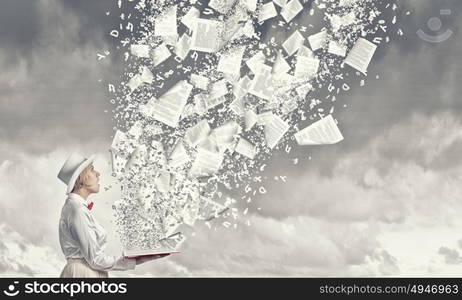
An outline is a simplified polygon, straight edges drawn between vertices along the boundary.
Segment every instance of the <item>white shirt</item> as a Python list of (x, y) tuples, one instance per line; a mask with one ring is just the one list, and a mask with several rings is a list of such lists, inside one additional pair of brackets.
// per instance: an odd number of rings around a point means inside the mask
[(106, 255), (104, 251), (107, 244), (107, 235), (105, 230), (93, 217), (90, 210), (87, 207), (90, 201), (87, 201), (77, 194), (70, 193), (62, 209), (59, 225), (59, 237), (61, 248), (66, 258), (84, 258), (92, 269), (105, 271), (110, 270), (123, 270), (134, 269), (136, 264), (136, 260), (124, 258), (123, 256), (118, 257)]

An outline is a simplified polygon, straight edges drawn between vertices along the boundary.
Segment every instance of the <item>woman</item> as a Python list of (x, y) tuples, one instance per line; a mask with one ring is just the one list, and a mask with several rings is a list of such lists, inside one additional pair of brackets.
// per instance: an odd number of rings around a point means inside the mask
[(100, 188), (99, 181), (100, 173), (95, 170), (93, 165), (94, 155), (87, 159), (79, 155), (74, 153), (66, 160), (57, 177), (66, 184), (68, 197), (62, 209), (59, 225), (59, 239), (62, 250), (67, 260), (67, 264), (62, 271), (60, 277), (108, 277), (108, 270), (129, 270), (134, 269), (136, 265), (168, 255), (160, 255), (135, 258), (126, 258), (106, 255), (104, 251), (107, 243), (106, 238), (106, 232), (102, 226), (93, 218), (91, 211), (94, 204), (87, 199), (92, 193), (98, 193)]

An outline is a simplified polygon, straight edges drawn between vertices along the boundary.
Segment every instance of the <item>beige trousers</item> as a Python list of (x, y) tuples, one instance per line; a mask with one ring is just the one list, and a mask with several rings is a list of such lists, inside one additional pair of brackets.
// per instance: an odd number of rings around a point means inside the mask
[(68, 258), (67, 263), (63, 269), (60, 276), (62, 278), (108, 278), (108, 272), (106, 271), (95, 270), (91, 268), (88, 264), (85, 259), (81, 258)]

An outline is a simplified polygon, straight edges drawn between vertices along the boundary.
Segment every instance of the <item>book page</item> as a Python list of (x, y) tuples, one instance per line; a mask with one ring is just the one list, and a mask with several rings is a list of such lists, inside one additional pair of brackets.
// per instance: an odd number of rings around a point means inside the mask
[(290, 2), (283, 6), (281, 11), (280, 13), (281, 15), (288, 24), (296, 15), (302, 11), (303, 7), (301, 3), (297, 0), (291, 0)]
[(259, 71), (260, 67), (265, 63), (265, 59), (266, 59), (262, 51), (260, 51), (258, 52), (246, 61), (246, 64), (248, 67), (254, 74)]
[(223, 154), (218, 153), (209, 151), (202, 148), (199, 148), (198, 152), (191, 168), (190, 172), (190, 176), (195, 177), (200, 177), (213, 175), (215, 173), (220, 169), (223, 159)]
[(192, 90), (192, 85), (191, 85), (185, 81), (180, 81), (166, 93), (159, 98), (157, 102), (153, 104), (152, 115), (153, 118), (169, 126), (174, 127), (178, 126), (179, 119), (184, 108), (186, 104), (188, 98)]
[(229, 92), (227, 87), (226, 80), (224, 79), (218, 81), (213, 83), (210, 85), (209, 96), (210, 99), (215, 99), (224, 96)]
[(166, 60), (171, 56), (171, 53), (165, 44), (166, 43), (163, 43), (161, 44), (152, 50), (151, 55), (151, 59), (153, 60), (154, 66), (156, 66), (160, 64)]
[(191, 44), (191, 50), (212, 53), (218, 51), (219, 41), (219, 36), (221, 25), (221, 23), (217, 21), (199, 18), (195, 20), (193, 34)]
[(317, 74), (319, 68), (320, 62), (320, 60), (314, 57), (309, 57), (298, 55), (297, 58), (294, 75), (296, 77), (303, 77), (309, 80), (315, 77)]
[(236, 99), (242, 99), (247, 93), (251, 83), (251, 81), (248, 76), (244, 76), (244, 77), (240, 79), (238, 83), (233, 86), (233, 91), (232, 91)]
[(132, 55), (143, 58), (149, 58), (150, 56), (150, 49), (149, 45), (144, 45), (138, 44), (140, 45), (131, 45), (130, 47), (130, 51)]
[(302, 130), (298, 132), (294, 135), (299, 145), (315, 145), (334, 144), (339, 142), (343, 140), (343, 137), (332, 115), (328, 115), (328, 116), (314, 123)]
[(286, 51), (289, 56), (293, 55), (303, 44), (305, 39), (301, 33), (297, 30), (295, 30), (295, 31), (282, 45), (283, 49)]
[(246, 140), (244, 138), (240, 138), (234, 151), (247, 157), (251, 159), (254, 159), (256, 154), (256, 147)]
[(232, 7), (236, 1), (237, 0), (210, 0), (208, 6), (221, 13), (222, 14), (226, 14)]
[(195, 74), (191, 74), (190, 78), (190, 82), (195, 86), (193, 87), (204, 90), (207, 90), (209, 83), (209, 78), (204, 76)]
[(170, 184), (171, 176), (170, 172), (166, 171), (167, 170), (160, 169), (158, 173), (154, 183), (157, 191), (163, 193), (168, 193), (170, 189)]
[(278, 6), (282, 8), (283, 7), (285, 6), (288, 0), (273, 0), (274, 3), (278, 5)]
[(187, 13), (182, 17), (181, 21), (189, 30), (193, 30), (194, 28), (196, 19), (198, 19), (200, 15), (200, 11), (194, 7), (191, 7)]
[(167, 9), (166, 9), (164, 13), (156, 18), (155, 20), (154, 31), (156, 36), (176, 36), (178, 35), (177, 30), (177, 6), (175, 5), (171, 7)]
[(274, 17), (277, 16), (277, 12), (273, 3), (274, 2), (268, 2), (261, 7), (260, 12), (258, 18), (258, 22), (261, 22)]
[(188, 35), (184, 34), (183, 34), (175, 46), (174, 50), (176, 55), (182, 59), (183, 60), (185, 59), (187, 55), (190, 50), (191, 39)]
[(265, 122), (265, 131), (264, 129), (266, 142), (269, 148), (273, 149), (288, 130), (290, 126), (283, 120), (278, 116), (276, 115), (271, 115), (273, 116), (269, 120)]
[(314, 51), (324, 48), (327, 44), (327, 31), (325, 28), (316, 34), (314, 34), (308, 37), (308, 41), (313, 52)]
[(149, 256), (165, 254), (171, 254), (180, 253), (180, 251), (174, 249), (169, 247), (160, 247), (162, 248), (146, 249), (143, 250), (139, 249), (124, 250), (122, 255), (126, 258), (133, 258), (145, 256)]
[(349, 52), (347, 57), (344, 62), (349, 65), (361, 72), (365, 74), (367, 73), (367, 69), (377, 48), (375, 44), (363, 38), (359, 38), (356, 42), (351, 51)]
[(176, 168), (181, 166), (189, 162), (190, 158), (184, 147), (182, 140), (178, 140), (172, 152), (169, 157), (169, 166), (173, 168)]
[(271, 99), (273, 93), (272, 78), (271, 74), (272, 68), (266, 65), (261, 65), (259, 71), (257, 71), (253, 80), (252, 81), (248, 92), (254, 95), (267, 100)]
[(224, 151), (229, 148), (233, 146), (235, 141), (235, 137), (242, 131), (242, 127), (234, 121), (230, 121), (212, 130), (211, 137), (215, 139), (218, 148), (220, 152)]
[(328, 50), (329, 53), (343, 57), (347, 54), (346, 53), (347, 49), (343, 46), (338, 43), (339, 42), (334, 41), (330, 41), (329, 43)]
[(237, 75), (238, 76), (240, 75), (240, 71), (243, 55), (246, 48), (245, 46), (240, 46), (242, 47), (237, 47), (233, 49), (232, 49), (227, 53), (222, 54), (218, 63), (217, 70), (217, 71), (233, 75)]
[(251, 130), (256, 123), (257, 123), (257, 119), (258, 119), (256, 114), (253, 110), (249, 110), (245, 112), (245, 130), (247, 131)]
[(188, 129), (187, 130), (185, 134), (185, 140), (190, 146), (194, 147), (204, 140), (209, 136), (211, 130), (209, 125), (206, 119), (204, 119), (192, 127)]
[(279, 51), (276, 57), (275, 62), (272, 68), (272, 72), (273, 76), (279, 76), (284, 73), (287, 73), (291, 68), (290, 66), (284, 58), (282, 53), (283, 52)]

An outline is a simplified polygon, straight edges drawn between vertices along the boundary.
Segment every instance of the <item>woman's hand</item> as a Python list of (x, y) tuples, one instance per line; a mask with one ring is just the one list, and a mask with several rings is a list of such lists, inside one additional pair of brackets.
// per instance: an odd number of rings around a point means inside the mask
[(153, 260), (164, 257), (169, 255), (171, 254), (161, 254), (157, 255), (153, 255), (137, 257), (136, 260), (136, 265), (137, 265)]

